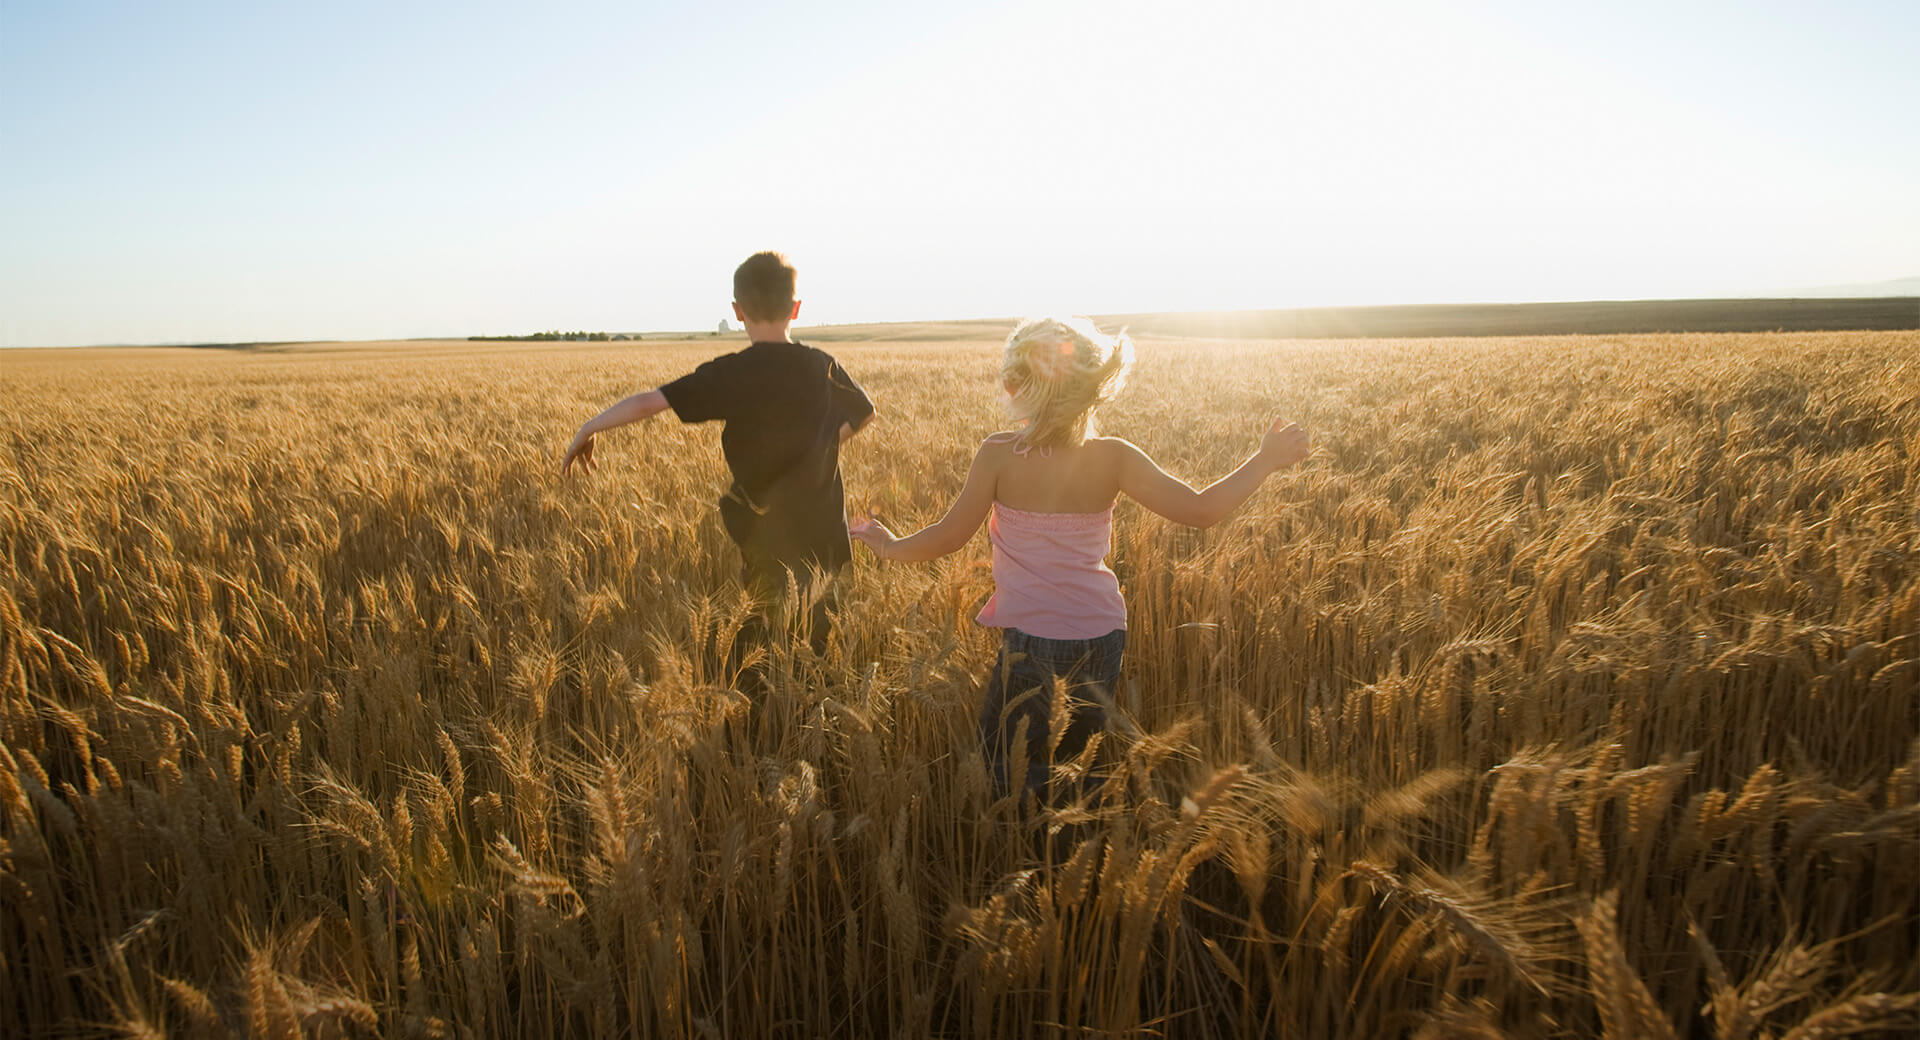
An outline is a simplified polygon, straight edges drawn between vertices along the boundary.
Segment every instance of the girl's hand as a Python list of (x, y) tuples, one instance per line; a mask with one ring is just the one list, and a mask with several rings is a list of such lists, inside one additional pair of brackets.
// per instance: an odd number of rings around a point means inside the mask
[(577, 461), (585, 473), (591, 473), (598, 467), (594, 459), (595, 435), (581, 431), (575, 438), (563, 457), (560, 467), (561, 476), (566, 476)]
[(1306, 431), (1296, 423), (1287, 423), (1277, 417), (1263, 438), (1259, 453), (1265, 458), (1272, 471), (1277, 471), (1294, 465), (1305, 459), (1309, 453), (1310, 448)]
[(862, 520), (850, 524), (848, 529), (851, 536), (866, 545), (879, 556), (886, 558), (886, 550), (898, 540), (892, 531), (876, 518), (870, 516)]

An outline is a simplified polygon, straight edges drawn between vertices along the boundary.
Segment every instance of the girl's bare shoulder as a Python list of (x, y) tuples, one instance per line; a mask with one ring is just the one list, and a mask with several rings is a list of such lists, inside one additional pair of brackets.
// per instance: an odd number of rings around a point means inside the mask
[(1143, 454), (1140, 449), (1128, 439), (1112, 436), (1100, 436), (1087, 439), (1087, 445), (1094, 448), (1102, 458), (1117, 462), (1131, 456)]
[(977, 452), (976, 458), (983, 462), (998, 465), (1014, 457), (1019, 439), (1019, 431), (1001, 431), (990, 435), (983, 439)]

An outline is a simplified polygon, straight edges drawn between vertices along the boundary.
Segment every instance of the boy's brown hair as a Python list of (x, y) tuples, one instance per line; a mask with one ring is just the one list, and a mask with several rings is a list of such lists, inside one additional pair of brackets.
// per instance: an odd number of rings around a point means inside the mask
[(746, 317), (760, 321), (779, 321), (790, 317), (796, 297), (797, 271), (784, 255), (777, 252), (765, 251), (752, 255), (735, 270), (733, 287), (734, 299)]

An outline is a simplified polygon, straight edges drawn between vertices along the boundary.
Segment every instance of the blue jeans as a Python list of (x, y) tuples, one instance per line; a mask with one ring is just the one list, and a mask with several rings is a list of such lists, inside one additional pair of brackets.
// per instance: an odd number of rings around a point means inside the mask
[[(978, 728), (989, 775), (997, 796), (1008, 794), (1017, 775), (1024, 790), (1046, 799), (1050, 763), (1070, 761), (1082, 752), (1092, 735), (1105, 730), (1109, 700), (1120, 676), (1127, 631), (1121, 628), (1094, 639), (1049, 639), (1005, 628), (1002, 646), (988, 684)], [(1055, 746), (1050, 715), (1056, 676), (1068, 685), (1068, 718)], [(1025, 722), (1025, 761), (1013, 763), (1014, 741)]]

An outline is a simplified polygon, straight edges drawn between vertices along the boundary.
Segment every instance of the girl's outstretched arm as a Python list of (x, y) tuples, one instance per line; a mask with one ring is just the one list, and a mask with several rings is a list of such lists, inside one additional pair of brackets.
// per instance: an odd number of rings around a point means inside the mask
[(1120, 489), (1151, 511), (1177, 523), (1200, 528), (1211, 526), (1232, 513), (1274, 472), (1298, 463), (1308, 455), (1307, 435), (1302, 427), (1276, 419), (1264, 436), (1259, 450), (1232, 472), (1199, 492), (1163, 470), (1148, 456), (1133, 444), (1122, 441), (1124, 453), (1119, 474)]
[(561, 474), (565, 476), (577, 461), (586, 472), (592, 472), (597, 466), (594, 457), (594, 437), (597, 433), (620, 426), (644, 420), (666, 409), (668, 404), (665, 396), (658, 388), (630, 396), (616, 403), (581, 426), (564, 455), (560, 465)]
[(849, 533), (883, 559), (911, 562), (930, 561), (957, 551), (969, 541), (985, 519), (994, 499), (999, 461), (988, 456), (993, 445), (983, 444), (972, 463), (965, 483), (957, 498), (941, 520), (909, 536), (897, 538), (880, 520), (869, 518), (849, 526)]

